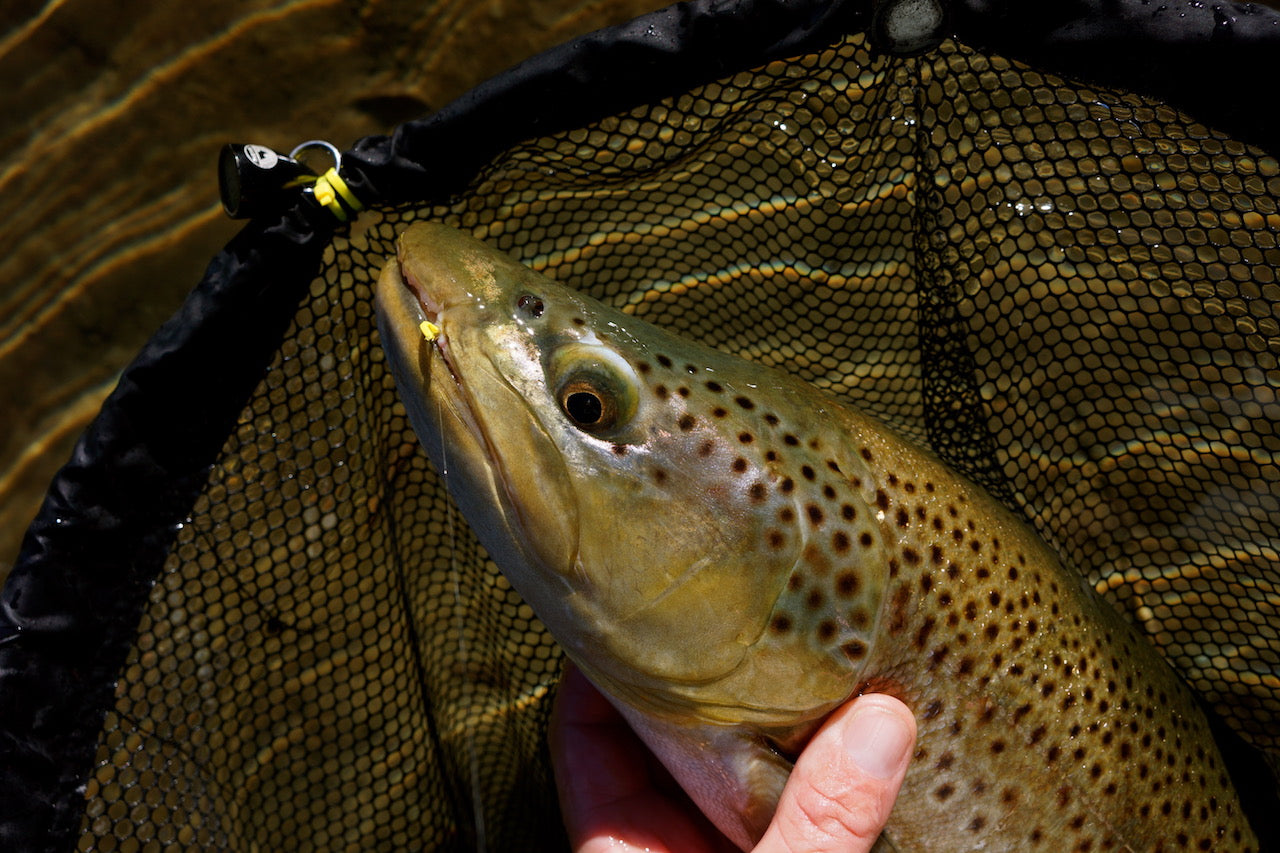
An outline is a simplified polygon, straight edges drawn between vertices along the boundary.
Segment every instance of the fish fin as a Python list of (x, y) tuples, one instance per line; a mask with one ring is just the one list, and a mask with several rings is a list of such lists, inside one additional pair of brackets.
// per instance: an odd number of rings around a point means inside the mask
[(753, 848), (769, 825), (793, 764), (775, 750), (758, 734), (736, 726), (707, 724), (691, 725), (653, 718), (626, 707), (619, 707), (633, 729), (659, 759), (694, 802), (724, 835), (744, 850)]

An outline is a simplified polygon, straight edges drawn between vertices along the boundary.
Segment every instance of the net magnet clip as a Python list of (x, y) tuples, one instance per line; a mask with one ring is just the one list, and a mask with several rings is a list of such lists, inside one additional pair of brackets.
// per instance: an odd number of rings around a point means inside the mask
[[(341, 154), (333, 144), (320, 140), (311, 140), (297, 145), (287, 156), (265, 146), (253, 144), (227, 144), (221, 151), (219, 161), (219, 190), (224, 209), (231, 218), (249, 218), (264, 214), (277, 213), (291, 206), (301, 192), (330, 211), (338, 221), (344, 222), (364, 207), (340, 175)], [(333, 159), (333, 166), (323, 173), (318, 173), (299, 160), (299, 154), (310, 148), (324, 148)]]
[(234, 219), (249, 218), (263, 214), (279, 212), (291, 204), (300, 190), (316, 180), (317, 174), (295, 159), (264, 146), (253, 144), (227, 144), (220, 153), (218, 170), (221, 201), (227, 215)]

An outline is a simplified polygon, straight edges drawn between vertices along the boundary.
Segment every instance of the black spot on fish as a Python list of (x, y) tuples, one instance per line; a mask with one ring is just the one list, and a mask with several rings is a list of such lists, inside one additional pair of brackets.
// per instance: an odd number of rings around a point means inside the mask
[(678, 395), (683, 398), (688, 398), (691, 392), (689, 388), (685, 386), (680, 386), (677, 390)]
[(636, 366), (639, 372), (643, 374), (648, 374), (652, 369), (650, 363), (643, 361), (639, 361)]
[(744, 396), (737, 396), (734, 401), (745, 410), (752, 410), (755, 406), (754, 402), (750, 399)]
[(850, 660), (858, 660), (865, 656), (868, 647), (863, 642), (856, 640), (852, 640), (842, 646), (841, 650)]
[(728, 413), (726, 409), (717, 406), (712, 409), (712, 415), (717, 418), (724, 418)]
[(927, 644), (929, 638), (936, 625), (936, 620), (932, 617), (927, 617), (918, 630), (912, 642), (914, 646), (917, 650), (922, 650)]
[(760, 482), (755, 482), (749, 487), (748, 492), (749, 496), (753, 502), (760, 502), (764, 500), (767, 494), (766, 485)]
[(771, 413), (764, 414), (764, 419), (770, 426), (775, 426), (779, 423), (779, 419), (776, 415)]
[(817, 506), (809, 503), (806, 507), (806, 512), (811, 523), (815, 526), (821, 525), (824, 520), (824, 515), (821, 509)]
[(906, 626), (906, 608), (910, 595), (909, 589), (905, 586), (899, 586), (895, 591), (890, 603), (889, 614), (890, 618), (887, 626), (890, 633), (895, 634), (900, 633)]
[(743, 431), (738, 436), (739, 442), (743, 444), (749, 444), (754, 441), (754, 437), (751, 433)]
[(792, 624), (790, 617), (785, 614), (777, 614), (772, 620), (770, 624), (771, 629), (776, 633), (783, 634), (790, 631)]
[(848, 534), (844, 531), (837, 531), (833, 534), (832, 541), (832, 547), (838, 553), (844, 553), (848, 551), (850, 547), (850, 542)]
[(859, 579), (855, 572), (844, 572), (839, 575), (836, 580), (836, 588), (837, 594), (843, 597), (850, 597), (857, 593), (859, 585)]
[(806, 480), (813, 481), (816, 475), (814, 469), (807, 464), (802, 466), (801, 471), (802, 475)]
[(659, 399), (664, 400), (668, 399), (669, 395), (669, 392), (665, 385), (658, 384), (654, 389), (655, 394)]
[(867, 448), (863, 447), (860, 451), (861, 456), (867, 461), (872, 461), (873, 457), (871, 451)]
[(841, 507), (841, 515), (844, 520), (849, 521), (853, 520), (856, 516), (856, 510), (851, 504), (843, 504)]
[(738, 457), (734, 459), (731, 467), (734, 472), (738, 473), (742, 473), (746, 471), (748, 466), (748, 463), (746, 459), (742, 457)]
[(784, 443), (790, 446), (797, 446), (799, 443), (799, 439), (794, 435), (789, 433), (784, 435)]
[(707, 380), (704, 384), (707, 389), (713, 392), (718, 393), (723, 391), (723, 387), (719, 382), (712, 380)]
[(710, 440), (706, 440), (699, 446), (698, 453), (699, 456), (705, 458), (710, 456), (714, 451), (714, 442)]
[(672, 368), (672, 362), (670, 358), (662, 354), (658, 354), (656, 358), (660, 365), (665, 368)]
[(697, 373), (697, 367), (691, 364), (686, 364), (685, 367), (686, 372), (692, 375)]
[(696, 424), (696, 420), (692, 415), (686, 414), (681, 416), (677, 423), (679, 428), (683, 431), (691, 431)]

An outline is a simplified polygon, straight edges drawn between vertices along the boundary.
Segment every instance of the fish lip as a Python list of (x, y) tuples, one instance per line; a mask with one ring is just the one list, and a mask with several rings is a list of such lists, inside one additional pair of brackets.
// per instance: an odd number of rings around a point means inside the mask
[(461, 379), (450, 358), (448, 337), (441, 318), (447, 307), (432, 297), (428, 289), (415, 279), (399, 255), (395, 262), (400, 284), (407, 291), (417, 306), (421, 318), (435, 326), (437, 331), (430, 343), (433, 350), (437, 352), (455, 384), (461, 389), (462, 385)]
[(399, 277), (402, 284), (416, 300), (425, 319), (436, 324), (445, 306), (433, 298), (425, 287), (415, 279), (406, 267), (402, 260), (397, 259), (397, 264), (399, 268)]

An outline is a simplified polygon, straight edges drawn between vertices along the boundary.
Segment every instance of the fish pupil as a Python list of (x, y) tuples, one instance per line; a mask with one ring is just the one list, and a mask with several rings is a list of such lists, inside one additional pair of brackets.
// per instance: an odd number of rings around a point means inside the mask
[(604, 406), (599, 396), (587, 391), (575, 391), (566, 396), (565, 403), (565, 409), (570, 418), (576, 423), (582, 426), (591, 426), (599, 424), (604, 415)]

